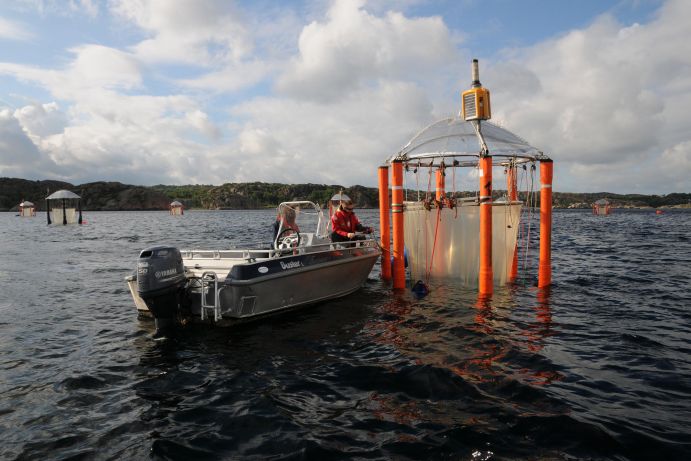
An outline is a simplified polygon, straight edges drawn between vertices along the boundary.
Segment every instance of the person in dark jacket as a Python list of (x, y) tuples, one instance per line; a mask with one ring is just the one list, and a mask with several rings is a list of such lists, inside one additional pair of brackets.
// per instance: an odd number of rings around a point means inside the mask
[(366, 227), (361, 224), (353, 211), (354, 206), (351, 200), (342, 200), (337, 210), (331, 217), (332, 230), (331, 237), (333, 242), (344, 242), (364, 239), (364, 236), (355, 233), (365, 233), (369, 234), (373, 231), (371, 227)]

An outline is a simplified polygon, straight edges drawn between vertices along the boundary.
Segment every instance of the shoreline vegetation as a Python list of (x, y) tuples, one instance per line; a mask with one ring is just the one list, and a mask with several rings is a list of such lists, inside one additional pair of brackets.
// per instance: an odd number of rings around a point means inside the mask
[[(357, 185), (349, 187), (319, 184), (289, 184), (254, 182), (246, 183), (229, 183), (218, 186), (210, 185), (165, 185), (145, 186), (129, 185), (116, 182), (96, 182), (74, 185), (66, 182), (51, 180), (34, 181), (17, 178), (0, 178), (0, 211), (18, 211), (19, 203), (24, 200), (34, 202), (37, 211), (45, 210), (45, 196), (60, 189), (67, 189), (81, 196), (83, 211), (124, 211), (167, 210), (171, 202), (176, 200), (182, 203), (185, 209), (218, 210), (274, 209), (280, 202), (294, 200), (309, 200), (324, 206), (330, 198), (341, 190), (352, 198), (359, 208), (378, 208), (378, 188)], [(553, 207), (560, 209), (591, 209), (593, 201), (606, 198), (613, 208), (691, 208), (691, 193), (673, 193), (664, 195), (618, 194), (604, 192), (588, 193), (553, 192)], [(522, 193), (519, 199), (539, 205), (539, 189), (529, 197)], [(475, 191), (456, 192), (456, 197), (471, 197), (475, 195)], [(505, 196), (506, 191), (500, 189), (492, 191), (495, 200)]]

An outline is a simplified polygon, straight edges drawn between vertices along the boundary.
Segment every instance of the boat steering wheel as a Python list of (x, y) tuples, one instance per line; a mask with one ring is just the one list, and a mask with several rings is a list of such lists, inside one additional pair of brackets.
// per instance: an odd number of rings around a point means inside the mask
[(289, 249), (298, 247), (300, 243), (300, 235), (298, 231), (292, 228), (286, 227), (277, 237), (275, 243), (276, 249)]

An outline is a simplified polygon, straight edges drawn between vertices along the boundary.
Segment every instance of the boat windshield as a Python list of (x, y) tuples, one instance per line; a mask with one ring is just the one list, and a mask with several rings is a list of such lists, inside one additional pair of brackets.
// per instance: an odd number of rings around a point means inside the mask
[(280, 235), (284, 230), (293, 229), (297, 231), (301, 234), (312, 234), (324, 238), (328, 236), (327, 223), (324, 218), (323, 213), (320, 207), (312, 202), (308, 201), (292, 201), (281, 203), (277, 209), (277, 218), (279, 222), (278, 235)]

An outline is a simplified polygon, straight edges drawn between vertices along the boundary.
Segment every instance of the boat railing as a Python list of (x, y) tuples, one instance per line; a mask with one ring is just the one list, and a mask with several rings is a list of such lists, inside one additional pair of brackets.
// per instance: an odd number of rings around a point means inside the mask
[(244, 260), (265, 259), (270, 257), (273, 250), (267, 249), (262, 250), (252, 249), (211, 250), (206, 250), (190, 249), (188, 250), (181, 250), (181, 252), (183, 259), (212, 259), (216, 260), (229, 259), (240, 259)]
[[(220, 306), (220, 301), (218, 284), (219, 280), (218, 275), (213, 271), (205, 271), (200, 278), (201, 285), (200, 296), (201, 296), (200, 311), (201, 320), (205, 320), (207, 316), (207, 311), (212, 309), (214, 316), (214, 320), (215, 322), (219, 321), (222, 317)], [(210, 290), (213, 285), (213, 290), (211, 293), (213, 296), (213, 303), (209, 303), (207, 300)]]
[[(472, 207), (477, 207), (480, 203), (477, 197), (456, 198), (451, 204), (443, 201), (428, 200), (414, 201), (404, 201), (404, 210), (409, 211), (416, 210), (424, 208), (428, 210), (439, 208)], [(522, 205), (523, 202), (515, 200), (508, 200), (500, 198), (492, 202), (492, 206)]]
[(368, 238), (363, 240), (358, 240), (346, 242), (338, 242), (324, 241), (320, 243), (302, 244), (298, 245), (300, 246), (281, 249), (263, 249), (259, 250), (253, 249), (211, 250), (200, 250), (192, 249), (180, 251), (184, 260), (214, 260), (218, 261), (231, 260), (243, 260), (243, 262), (251, 262), (264, 259), (269, 259), (291, 255), (356, 248), (371, 247), (377, 247), (377, 242), (372, 238)]

